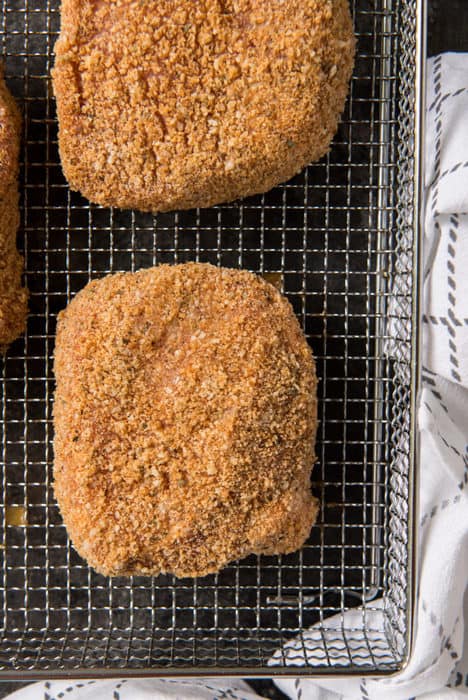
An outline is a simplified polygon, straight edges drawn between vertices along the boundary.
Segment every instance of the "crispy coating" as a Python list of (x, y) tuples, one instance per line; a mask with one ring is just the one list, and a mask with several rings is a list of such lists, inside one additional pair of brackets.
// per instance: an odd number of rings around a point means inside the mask
[(289, 302), (271, 285), (249, 272), (190, 263), (111, 275), (88, 284), (59, 316), (55, 355), (55, 492), (67, 530), (76, 549), (93, 567), (104, 575), (172, 573), (180, 577), (200, 576), (215, 572), (231, 561), (254, 553), (288, 553), (302, 546), (316, 517), (318, 505), (310, 490), (317, 416), (315, 363)]
[(27, 313), (27, 290), (21, 286), (21, 277), (23, 269), (23, 259), (16, 249), (16, 235), (19, 222), (18, 193), (18, 164), (21, 121), (18, 109), (4, 82), (3, 69), (0, 64), (0, 348), (3, 349), (19, 336), (24, 331)]
[(347, 0), (66, 0), (62, 0), (60, 36), (55, 47), (56, 59), (53, 75), (59, 122), (59, 143), (62, 166), (71, 188), (100, 205), (154, 211), (203, 207), (272, 189), (327, 152), (344, 106), (353, 65), (355, 42)]

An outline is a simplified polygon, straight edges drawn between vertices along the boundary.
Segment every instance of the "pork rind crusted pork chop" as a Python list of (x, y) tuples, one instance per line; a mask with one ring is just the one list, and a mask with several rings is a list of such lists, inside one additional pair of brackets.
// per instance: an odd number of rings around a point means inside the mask
[(0, 64), (0, 349), (4, 349), (24, 331), (27, 313), (27, 290), (21, 286), (21, 277), (23, 269), (23, 260), (16, 248), (16, 236), (19, 223), (18, 192), (18, 167), (21, 121), (18, 109), (4, 82), (3, 69)]
[(317, 515), (317, 503), (310, 491), (317, 413), (314, 359), (288, 301), (271, 285), (251, 273), (198, 264), (185, 264), (112, 275), (88, 284), (59, 316), (55, 356), (55, 492), (67, 530), (78, 552), (98, 571), (106, 575), (172, 573), (180, 577), (199, 576), (218, 571), (229, 562), (253, 553), (286, 553), (301, 548)]
[(56, 60), (53, 77), (59, 120), (59, 144), (63, 170), (72, 188), (100, 205), (155, 211), (202, 207), (269, 190), (327, 152), (344, 106), (353, 64), (355, 42), (347, 0), (82, 0), (62, 0), (61, 33), (56, 45)]

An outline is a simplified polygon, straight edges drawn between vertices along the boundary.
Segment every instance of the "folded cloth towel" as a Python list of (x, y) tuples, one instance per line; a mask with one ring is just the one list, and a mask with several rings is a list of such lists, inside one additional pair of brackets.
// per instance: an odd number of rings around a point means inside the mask
[(241, 680), (226, 679), (222, 681), (213, 679), (188, 680), (156, 679), (106, 680), (47, 681), (33, 684), (19, 690), (8, 696), (10, 700), (259, 700), (259, 696), (249, 688), (247, 684)]
[[(331, 680), (278, 681), (278, 685), (290, 698), (308, 700), (362, 699), (401, 700), (422, 696), (430, 698), (454, 698), (468, 691), (468, 643), (462, 659), (464, 622), (463, 599), (468, 580), (468, 229), (468, 54), (444, 54), (428, 61), (428, 75), (425, 192), (424, 275), (423, 355), (422, 361), (423, 381), (418, 418), (421, 437), (419, 519), (419, 554), (420, 574), (415, 641), (412, 657), (405, 671), (390, 679), (375, 680), (354, 678)], [(349, 611), (345, 626), (352, 626), (355, 617), (359, 618), (359, 611)], [(342, 619), (330, 620), (329, 625), (342, 625)]]
[[(412, 657), (406, 669), (395, 677), (377, 680), (353, 678), (277, 681), (278, 686), (294, 700), (324, 700), (351, 699), (406, 700), (417, 697), (450, 700), (460, 697), (462, 688), (468, 692), (468, 641), (463, 645), (463, 599), (468, 579), (468, 208), (468, 55), (445, 54), (429, 62), (426, 189), (424, 318), (423, 323), (423, 387), (420, 400), (419, 423), (421, 434), (421, 476), (419, 514), (419, 545), (420, 575), (415, 643)], [(244, 682), (226, 680), (222, 681), (161, 680), (50, 682), (33, 685), (14, 694), (15, 700), (30, 700), (34, 698), (81, 700), (157, 700), (219, 700), (252, 700), (259, 698)], [(361, 614), (358, 609), (347, 612), (346, 627), (358, 626)], [(285, 647), (295, 648), (295, 659), (303, 647), (292, 640)], [(327, 621), (328, 628), (343, 625), (340, 617)], [(315, 640), (319, 635), (313, 627), (309, 633)]]

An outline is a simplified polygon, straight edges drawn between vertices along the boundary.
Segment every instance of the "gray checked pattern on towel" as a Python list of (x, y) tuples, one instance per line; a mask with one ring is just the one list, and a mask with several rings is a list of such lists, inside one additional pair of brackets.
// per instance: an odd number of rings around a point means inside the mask
[[(372, 700), (408, 700), (418, 697), (448, 699), (461, 697), (468, 689), (468, 638), (464, 640), (464, 619), (463, 604), (468, 578), (468, 209), (468, 54), (445, 54), (429, 61), (428, 69), (427, 129), (424, 254), (423, 377), (419, 411), (419, 426), (421, 434), (419, 520), (419, 580), (416, 632), (412, 657), (403, 672), (392, 678), (378, 680), (353, 678), (277, 681), (278, 686), (294, 700), (337, 700), (341, 698)], [(53, 700), (65, 698), (72, 700), (167, 700), (177, 698), (181, 700), (253, 700), (259, 697), (244, 682), (224, 680), (177, 681), (157, 680), (70, 682), (57, 681), (35, 684), (13, 694), (14, 700)], [(353, 627), (353, 616), (360, 616), (359, 609), (348, 612), (347, 627)], [(296, 649), (296, 657), (302, 647), (293, 640), (285, 645)], [(327, 625), (341, 625), (341, 620), (332, 618)], [(312, 628), (308, 633), (313, 636), (318, 632)]]

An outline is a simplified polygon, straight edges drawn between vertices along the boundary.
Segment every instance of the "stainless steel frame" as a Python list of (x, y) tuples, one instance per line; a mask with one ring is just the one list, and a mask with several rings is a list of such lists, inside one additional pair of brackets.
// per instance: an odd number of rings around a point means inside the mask
[[(59, 16), (57, 0), (1, 0), (2, 43), (8, 81), (24, 112), (22, 235), (31, 300), (27, 335), (10, 348), (2, 364), (0, 441), (2, 450), (1, 609), (0, 677), (169, 675), (279, 675), (388, 674), (398, 671), (409, 658), (414, 606), (415, 574), (414, 548), (415, 423), (418, 382), (419, 254), (418, 239), (421, 181), (420, 146), (423, 119), (425, 5), (415, 0), (354, 0), (353, 7), (359, 50), (347, 109), (330, 154), (286, 184), (264, 195), (209, 209), (154, 216), (96, 208), (68, 189), (61, 173), (57, 149), (55, 112), (49, 80)], [(320, 378), (321, 420), (313, 487), (323, 503), (319, 523), (302, 552), (282, 557), (251, 557), (205, 579), (177, 581), (174, 577), (105, 579), (88, 569), (69, 544), (51, 491), (53, 362), (55, 315), (89, 279), (114, 271), (191, 259), (278, 274), (316, 353)], [(300, 638), (307, 665), (299, 666), (300, 656), (281, 656), (279, 666), (267, 667), (268, 658), (294, 636)], [(8, 525), (7, 506), (25, 507), (27, 526)], [(345, 611), (360, 604), (360, 625), (348, 627)], [(326, 621), (331, 614), (340, 616), (340, 628), (331, 630)], [(303, 634), (314, 623), (317, 631), (311, 640)], [(383, 597), (383, 610), (374, 602)]]

